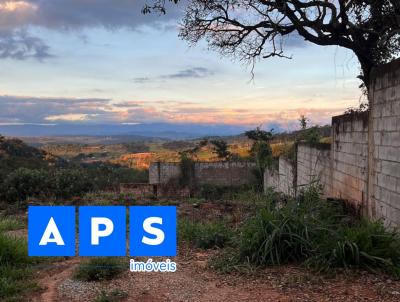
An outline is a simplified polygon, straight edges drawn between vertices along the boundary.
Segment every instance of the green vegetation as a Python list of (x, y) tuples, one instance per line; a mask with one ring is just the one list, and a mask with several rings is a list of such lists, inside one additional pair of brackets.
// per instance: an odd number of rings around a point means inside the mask
[(32, 273), (28, 266), (32, 261), (27, 254), (27, 245), (25, 240), (18, 238), (5, 235), (0, 230), (0, 301), (21, 301), (23, 294), (29, 291), (37, 289), (37, 285), (33, 282), (31, 280)]
[(225, 141), (221, 139), (215, 139), (210, 141), (213, 147), (213, 152), (216, 153), (217, 157), (222, 160), (227, 160), (231, 159), (232, 155), (232, 153), (228, 150), (229, 146), (226, 141)]
[(190, 188), (194, 187), (195, 183), (194, 182), (194, 167), (195, 163), (188, 153), (187, 152), (183, 152), (179, 155), (181, 156), (180, 163), (180, 170), (181, 172), (179, 180), (179, 185), (183, 186), (184, 187), (186, 186)]
[(273, 156), (271, 146), (270, 144), (273, 136), (271, 132), (261, 130), (259, 126), (254, 130), (245, 131), (245, 135), (253, 142), (250, 150), (250, 154), (252, 158), (256, 164), (255, 174), (259, 190), (262, 190), (264, 173), (266, 169), (272, 166), (273, 162)]
[(114, 278), (124, 271), (124, 267), (121, 262), (118, 258), (106, 257), (102, 257), (100, 258), (92, 258), (88, 261), (84, 263), (81, 263), (75, 272), (74, 277), (75, 279), (85, 281), (95, 281), (110, 280)]
[(178, 227), (179, 227), (179, 240), (185, 242), (191, 243), (195, 247), (204, 249), (215, 248), (221, 248), (225, 246), (232, 239), (233, 233), (227, 226), (225, 222), (215, 222), (203, 223), (191, 221), (187, 219), (180, 219)]
[(77, 196), (81, 196), (86, 192), (110, 189), (115, 189), (120, 183), (133, 182), (143, 182), (147, 181), (147, 171), (138, 170), (104, 162), (99, 162), (83, 164), (72, 164), (56, 158), (42, 151), (26, 145), (19, 140), (0, 138), (0, 199), (9, 203), (17, 203), (25, 201), (27, 198), (50, 199), (61, 200)]
[(126, 292), (118, 290), (114, 290), (109, 293), (105, 292), (107, 291), (102, 291), (98, 297), (93, 301), (95, 302), (116, 302), (121, 301), (128, 297), (128, 295)]
[(225, 272), (246, 264), (258, 266), (266, 266), (288, 264), (300, 264), (318, 271), (328, 272), (340, 268), (348, 269), (357, 268), (373, 271), (383, 271), (400, 279), (400, 235), (395, 231), (387, 230), (380, 221), (372, 222), (357, 218), (349, 214), (343, 204), (338, 202), (328, 202), (319, 197), (316, 189), (311, 188), (303, 193), (298, 199), (276, 205), (272, 200), (259, 209), (256, 214), (245, 221), (244, 225), (240, 227), (238, 237), (232, 241), (238, 243), (221, 256), (223, 260), (217, 259), (213, 261), (213, 265)]
[(18, 220), (12, 217), (0, 217), (0, 232), (15, 230), (21, 229), (24, 228), (25, 224), (20, 220)]
[(205, 199), (210, 201), (225, 200), (230, 200), (235, 199), (237, 195), (242, 193), (247, 196), (250, 193), (258, 192), (258, 187), (254, 188), (253, 189), (254, 185), (244, 185), (232, 187), (233, 186), (219, 186), (213, 185), (205, 184), (197, 187), (198, 191), (198, 196)]

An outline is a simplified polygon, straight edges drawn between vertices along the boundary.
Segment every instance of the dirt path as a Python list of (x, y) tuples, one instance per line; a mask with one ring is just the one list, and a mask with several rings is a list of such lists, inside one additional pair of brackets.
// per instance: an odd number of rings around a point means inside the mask
[(34, 301), (47, 302), (59, 301), (58, 298), (58, 288), (61, 283), (70, 278), (75, 268), (79, 264), (80, 258), (73, 258), (54, 264), (54, 268), (50, 268), (49, 271), (46, 271), (44, 276), (39, 280), (39, 284), (43, 291), (37, 299), (34, 299)]
[(186, 301), (201, 302), (222, 301), (236, 302), (247, 301), (251, 302), (262, 301), (268, 302), (307, 301), (347, 301), (351, 302), (362, 301), (400, 301), (400, 283), (377, 276), (365, 274), (350, 277), (340, 276), (333, 278), (324, 278), (294, 267), (269, 269), (254, 275), (221, 275), (206, 267), (207, 259), (211, 256), (206, 252), (193, 252), (190, 257), (179, 256), (174, 259), (178, 265), (178, 270), (174, 273), (133, 273), (128, 270), (129, 259), (126, 259), (127, 267), (126, 272), (119, 277), (109, 282), (82, 282), (71, 279), (72, 273), (79, 261), (78, 257), (63, 262), (62, 269), (57, 269), (50, 271), (40, 280), (40, 284), (47, 288), (36, 301), (46, 302), (53, 301), (92, 302), (103, 291), (109, 293), (115, 290), (126, 293), (127, 297), (123, 301), (157, 302), (161, 301), (182, 302)]

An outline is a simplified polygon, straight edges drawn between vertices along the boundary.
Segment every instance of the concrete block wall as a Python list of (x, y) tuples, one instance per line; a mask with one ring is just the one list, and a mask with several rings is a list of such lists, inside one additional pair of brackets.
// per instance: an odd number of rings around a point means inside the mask
[[(345, 199), (361, 210), (363, 214), (373, 219), (384, 219), (386, 226), (400, 226), (400, 59), (377, 68), (372, 72), (369, 90), (369, 98), (370, 110), (366, 112), (359, 112), (338, 116), (332, 118), (332, 142), (331, 149), (322, 150), (317, 146), (298, 145), (296, 155), (296, 169), (293, 174), (296, 179), (295, 192), (317, 179), (323, 186), (324, 196)], [(287, 192), (288, 188), (281, 187), (281, 173), (285, 174), (285, 167), (280, 165), (278, 172), (274, 173), (267, 171), (264, 178), (266, 187), (271, 186), (282, 192)]]
[(370, 108), (371, 112), (370, 123), (370, 145), (369, 194), (368, 209), (370, 217), (375, 218), (382, 218), (387, 225), (400, 226), (400, 59), (391, 63), (375, 69), (371, 77), (370, 90)]
[(201, 185), (208, 184), (220, 186), (238, 186), (247, 184), (251, 183), (255, 181), (255, 177), (254, 172), (255, 164), (250, 162), (195, 162), (195, 183)]
[[(210, 184), (208, 185), (227, 186), (238, 186), (251, 183), (255, 181), (254, 170), (256, 164), (249, 162), (196, 162), (194, 168), (195, 183), (201, 185)], [(155, 162), (157, 163), (151, 163), (149, 169), (149, 184), (167, 184), (170, 180), (179, 178), (181, 173), (179, 163)]]
[(151, 163), (149, 167), (149, 184), (167, 184), (170, 180), (179, 178), (181, 171), (180, 173), (180, 168), (179, 164), (175, 163), (159, 162), (154, 162), (156, 163)]
[(270, 170), (266, 169), (264, 173), (264, 192), (267, 192), (268, 188), (271, 188), (279, 192), (280, 192), (279, 185), (279, 171), (275, 170)]
[(367, 199), (368, 175), (368, 122), (369, 116), (368, 112), (363, 112), (337, 116), (332, 118), (332, 148), (331, 152), (332, 168), (332, 187), (331, 196), (347, 200), (355, 206), (361, 208), (365, 207)]
[(285, 194), (290, 196), (294, 196), (295, 192), (294, 181), (295, 179), (293, 163), (283, 157), (279, 157), (279, 166), (278, 171), (274, 170), (266, 170), (264, 174), (264, 189), (266, 192), (267, 188), (272, 188), (277, 191)]
[(332, 180), (333, 174), (331, 156), (331, 144), (318, 144), (312, 145), (305, 143), (299, 143), (297, 147), (297, 181), (296, 179), (297, 191), (311, 184), (317, 185), (321, 187), (323, 195), (328, 196), (326, 197), (332, 196)]

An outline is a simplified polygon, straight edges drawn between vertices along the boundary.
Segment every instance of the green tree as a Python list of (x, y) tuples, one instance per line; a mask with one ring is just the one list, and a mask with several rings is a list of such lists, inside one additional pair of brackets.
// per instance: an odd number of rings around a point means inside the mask
[(195, 165), (194, 161), (191, 157), (187, 152), (181, 152), (180, 155), (180, 170), (181, 174), (179, 180), (179, 184), (182, 186), (192, 188), (195, 186), (195, 169), (194, 165)]
[(217, 154), (218, 158), (222, 159), (223, 160), (228, 160), (230, 159), (232, 155), (230, 151), (228, 150), (228, 146), (227, 142), (221, 139), (217, 139), (215, 140), (211, 140), (210, 143), (212, 144), (213, 148), (213, 152)]
[(93, 189), (93, 183), (90, 179), (88, 175), (85, 170), (79, 169), (60, 169), (54, 173), (53, 177), (54, 193), (55, 197), (60, 198), (69, 198), (74, 196), (78, 196)]
[(263, 182), (263, 176), (266, 169), (272, 166), (273, 160), (272, 150), (270, 144), (270, 142), (273, 136), (271, 130), (270, 132), (262, 130), (259, 126), (254, 130), (250, 130), (245, 132), (245, 134), (249, 139), (253, 141), (252, 148), (251, 146), (250, 153), (254, 160), (256, 164), (256, 177), (260, 186), (262, 186)]
[(307, 129), (308, 121), (309, 121), (307, 117), (305, 115), (301, 115), (299, 119), (300, 127), (301, 130), (305, 130)]
[(296, 143), (302, 140), (307, 142), (311, 144), (314, 144), (319, 142), (321, 138), (321, 136), (318, 129), (318, 126), (314, 126), (310, 128), (307, 129), (308, 124), (310, 121), (305, 115), (301, 115), (299, 119), (300, 127), (301, 130), (299, 135), (297, 135), (296, 139)]
[(23, 168), (19, 168), (8, 175), (3, 182), (1, 188), (1, 194), (6, 201), (12, 202), (16, 202), (25, 201), (27, 197), (32, 196), (47, 196), (49, 192), (49, 177), (48, 173), (44, 170), (34, 170)]

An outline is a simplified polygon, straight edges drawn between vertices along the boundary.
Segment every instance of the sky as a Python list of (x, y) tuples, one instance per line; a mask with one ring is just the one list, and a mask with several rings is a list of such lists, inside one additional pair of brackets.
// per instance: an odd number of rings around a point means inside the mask
[(182, 15), (183, 6), (170, 6), (165, 17), (157, 14), (144, 15), (140, 12), (145, 2), (141, 0), (36, 0), (10, 1), (0, 0), (0, 125), (77, 123), (86, 124), (128, 124), (165, 122), (170, 123), (221, 124), (253, 126), (278, 124), (284, 129), (294, 129), (300, 115), (305, 114), (313, 124), (329, 124), (332, 116), (340, 114), (350, 107), (358, 106), (361, 95), (356, 77), (359, 71), (357, 60), (350, 52), (340, 48), (314, 46), (299, 39), (286, 48), (286, 54), (293, 56), (291, 60), (277, 58), (261, 60), (256, 64), (253, 79), (250, 67), (207, 49), (205, 41), (191, 47), (178, 37), (179, 21)]

